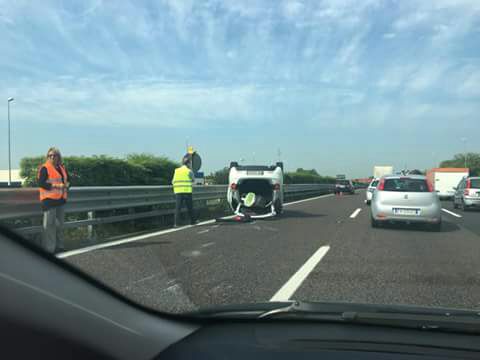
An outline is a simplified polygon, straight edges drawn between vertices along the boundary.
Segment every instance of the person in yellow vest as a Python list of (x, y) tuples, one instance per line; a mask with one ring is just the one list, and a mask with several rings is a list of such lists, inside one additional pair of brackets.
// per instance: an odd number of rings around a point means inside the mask
[(47, 252), (54, 253), (64, 251), (63, 233), (64, 215), (64, 205), (66, 204), (69, 185), (69, 176), (63, 164), (60, 151), (57, 148), (53, 147), (48, 150), (46, 161), (38, 170), (39, 194), (43, 212), (43, 227), (42, 246)]
[(190, 219), (191, 225), (197, 223), (194, 213), (193, 206), (192, 190), (193, 190), (194, 175), (190, 167), (190, 160), (188, 156), (185, 156), (182, 160), (182, 166), (175, 169), (174, 175), (172, 181), (173, 188), (175, 195), (176, 199), (176, 203), (174, 219), (174, 227), (178, 227), (180, 218), (180, 211), (184, 204), (186, 205)]

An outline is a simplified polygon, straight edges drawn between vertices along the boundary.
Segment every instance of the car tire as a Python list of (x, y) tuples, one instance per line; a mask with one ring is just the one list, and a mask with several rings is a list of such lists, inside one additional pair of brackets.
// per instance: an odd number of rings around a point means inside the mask
[(380, 226), (379, 222), (372, 217), (371, 220), (371, 227), (374, 228), (379, 228)]
[(366, 205), (369, 205), (367, 206), (371, 205), (371, 200), (366, 200)]

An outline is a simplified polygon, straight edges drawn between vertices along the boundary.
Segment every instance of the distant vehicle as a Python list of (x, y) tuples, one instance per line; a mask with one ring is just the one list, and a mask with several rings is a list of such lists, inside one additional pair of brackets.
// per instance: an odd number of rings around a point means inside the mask
[(449, 198), (453, 198), (455, 192), (453, 189), (453, 187), (457, 186), (462, 179), (469, 176), (469, 168), (435, 168), (428, 171), (426, 176), (432, 184), (439, 197), (442, 199)]
[(429, 224), (433, 230), (440, 231), (442, 222), (441, 213), (441, 204), (439, 198), (433, 189), (433, 187), (425, 176), (413, 175), (409, 176), (389, 176), (381, 178), (376, 190), (373, 194), (371, 205), (371, 223), (372, 227), (377, 227), (382, 224), (389, 222), (422, 223)]
[(284, 194), (283, 177), (283, 163), (279, 162), (272, 166), (240, 165), (236, 162), (230, 163), (229, 180), (229, 185), (227, 195), (228, 202), (232, 210), (235, 214), (240, 216), (247, 215), (253, 218), (258, 218), (275, 216), (281, 213), (283, 209)]
[(378, 184), (380, 179), (378, 178), (374, 178), (370, 183), (367, 188), (366, 194), (366, 198), (365, 202), (369, 205), (371, 202), (373, 194)]
[(335, 188), (334, 190), (335, 194), (344, 193), (354, 194), (355, 193), (355, 189), (353, 184), (351, 180), (336, 180)]
[(469, 208), (475, 207), (480, 208), (480, 177), (468, 177), (461, 180), (458, 186), (453, 188), (455, 192), (453, 200), (454, 208), (460, 208), (465, 211)]
[(394, 170), (393, 166), (374, 166), (373, 171), (373, 177), (376, 178), (380, 178), (384, 176), (391, 175), (392, 175)]

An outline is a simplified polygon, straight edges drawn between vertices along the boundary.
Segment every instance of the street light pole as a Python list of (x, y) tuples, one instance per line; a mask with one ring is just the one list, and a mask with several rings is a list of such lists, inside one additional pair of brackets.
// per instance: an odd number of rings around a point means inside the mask
[(12, 186), (11, 185), (11, 137), (10, 114), (10, 102), (14, 101), (14, 97), (11, 97), (7, 99), (8, 123), (8, 187)]
[(461, 140), (464, 144), (464, 168), (467, 168), (467, 148), (466, 146), (467, 138), (463, 137), (462, 136)]

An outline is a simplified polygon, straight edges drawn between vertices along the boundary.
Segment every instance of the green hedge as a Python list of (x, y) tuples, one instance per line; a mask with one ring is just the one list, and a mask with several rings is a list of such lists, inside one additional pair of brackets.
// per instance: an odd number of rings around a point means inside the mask
[(307, 170), (300, 168), (293, 172), (289, 172), (285, 173), (284, 178), (284, 182), (287, 184), (334, 184), (336, 180), (334, 177), (324, 176), (319, 175), (315, 169)]
[[(130, 154), (124, 159), (111, 157), (103, 155), (98, 156), (84, 157), (72, 156), (63, 158), (64, 163), (69, 173), (72, 186), (118, 186), (141, 185), (166, 185), (170, 184), (174, 170), (178, 164), (164, 157), (160, 157), (149, 154)], [(25, 186), (36, 186), (38, 168), (46, 161), (42, 155), (35, 157), (31, 157), (23, 158), (20, 163), (21, 176), (26, 178)]]

